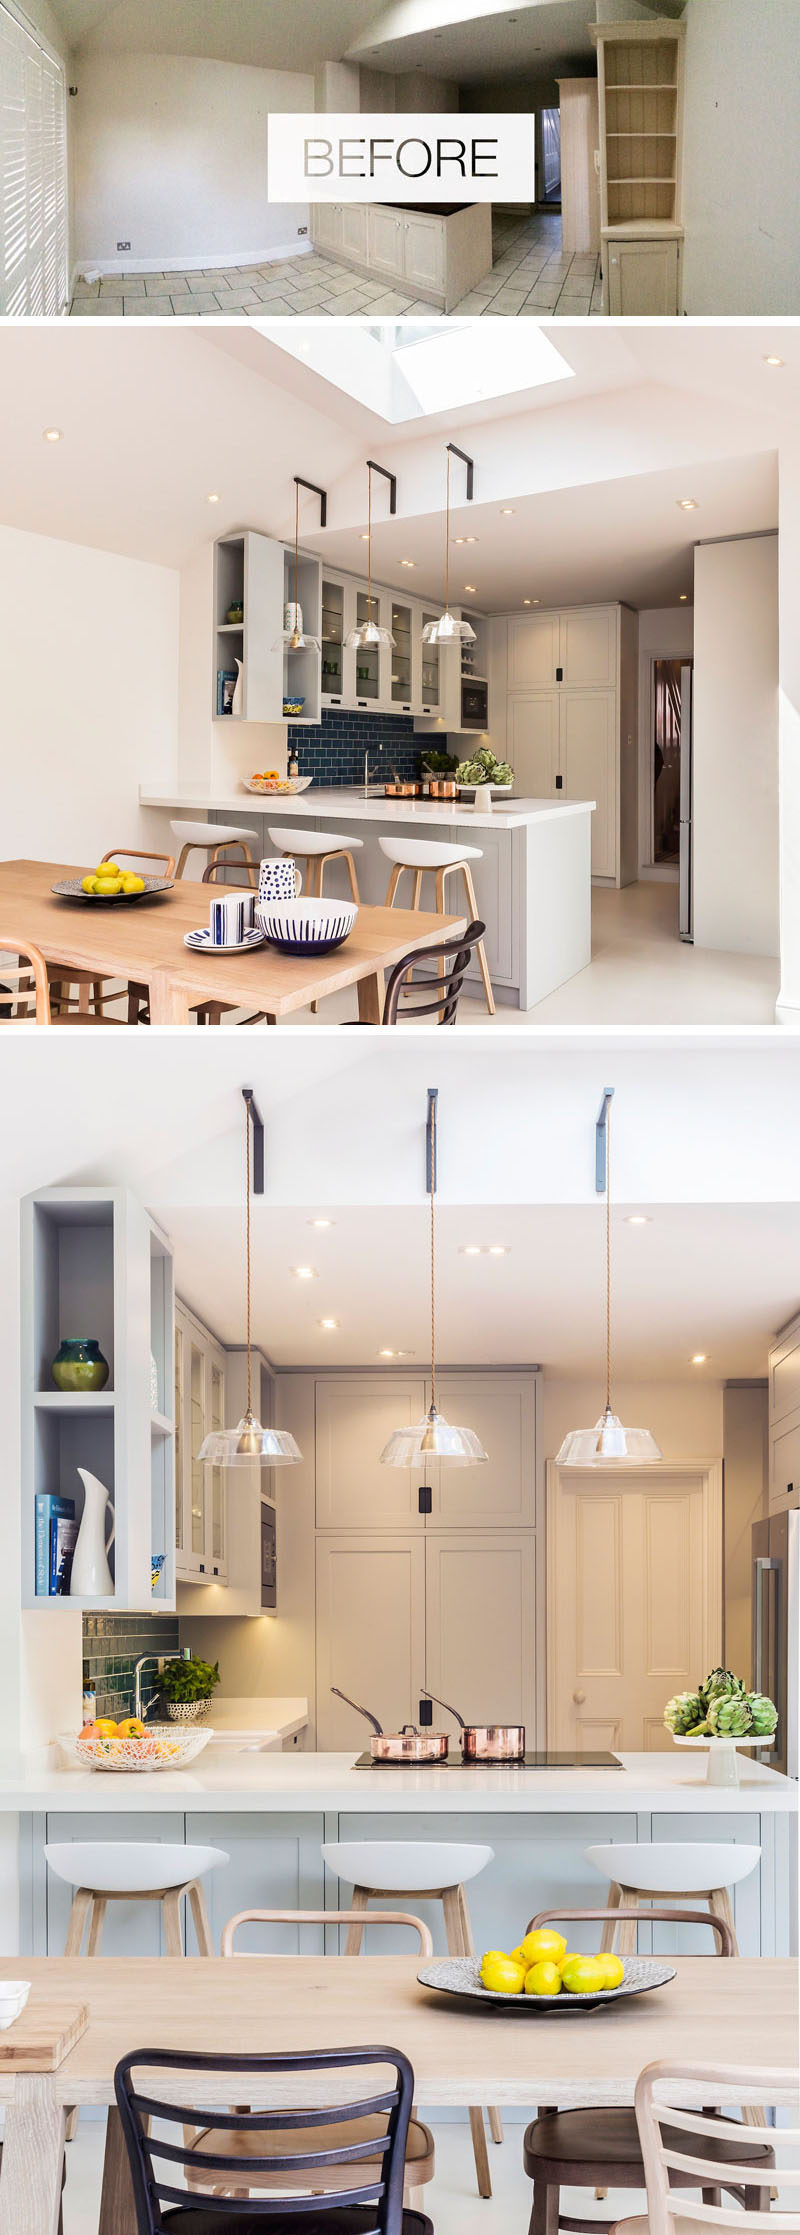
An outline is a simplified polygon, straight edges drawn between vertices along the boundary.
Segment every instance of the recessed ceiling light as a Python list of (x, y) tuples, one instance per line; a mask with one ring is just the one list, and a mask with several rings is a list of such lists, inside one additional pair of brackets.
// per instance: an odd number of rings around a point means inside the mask
[(47, 443), (56, 444), (63, 439), (63, 431), (58, 428), (52, 427), (43, 429), (43, 438)]
[(360, 534), (360, 540), (365, 541), (369, 541), (369, 531), (365, 531)]
[(530, 607), (532, 601), (528, 598), (523, 600), (523, 605), (526, 607)]
[(503, 1257), (510, 1253), (508, 1245), (490, 1245), (487, 1252), (490, 1256), (497, 1257)]
[(692, 1356), (691, 1363), (695, 1366), (699, 1366), (707, 1362), (707, 1354), (703, 1353), (697, 1353)]
[(764, 362), (769, 366), (775, 368), (784, 368), (785, 362), (780, 356), (774, 355), (765, 355)]
[(479, 539), (474, 535), (468, 535), (464, 538), (464, 542), (468, 545), (476, 544)]
[(311, 1266), (295, 1266), (290, 1269), (294, 1276), (301, 1280), (310, 1280), (319, 1277), (317, 1269)]
[(342, 1323), (337, 1318), (329, 1317), (325, 1317), (318, 1320), (318, 1325), (323, 1329), (327, 1331), (332, 1331), (338, 1329)]
[(487, 1255), (495, 1257), (503, 1257), (511, 1252), (508, 1245), (460, 1245), (459, 1254), (476, 1257), (480, 1255)]
[(378, 1357), (385, 1360), (392, 1359), (400, 1359), (415, 1356), (414, 1350), (404, 1349), (394, 1349), (387, 1347), (383, 1347), (377, 1353)]
[(481, 1245), (462, 1245), (459, 1253), (470, 1256), (477, 1256), (483, 1253)]
[(401, 566), (405, 568), (412, 569), (416, 566), (416, 562), (410, 559), (405, 558), (401, 560)]
[(464, 587), (467, 592), (474, 594), (477, 592), (477, 585), (465, 583)]
[(501, 516), (503, 517), (514, 516), (515, 512), (515, 508), (509, 507), (501, 508)]
[(316, 1229), (322, 1230), (331, 1228), (335, 1222), (331, 1218), (325, 1217), (316, 1217), (308, 1220), (307, 1223), (312, 1227)]
[(680, 500), (677, 500), (679, 508), (688, 511), (698, 509), (698, 501), (690, 497), (686, 497)]
[(689, 594), (685, 593), (680, 594), (680, 598), (679, 602), (688, 602), (688, 595)]
[(651, 1218), (646, 1214), (631, 1214), (626, 1217), (625, 1222), (636, 1226), (640, 1226), (652, 1222)]
[(206, 501), (210, 504), (216, 504), (221, 501), (219, 493), (213, 492), (208, 494)]

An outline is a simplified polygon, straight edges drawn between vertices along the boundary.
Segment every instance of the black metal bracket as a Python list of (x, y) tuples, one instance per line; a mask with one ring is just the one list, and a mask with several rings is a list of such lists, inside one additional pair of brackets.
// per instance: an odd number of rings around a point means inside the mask
[(427, 1096), (426, 1150), (426, 1193), (435, 1194), (438, 1186), (438, 1155), (437, 1122), (438, 1089), (429, 1089)]
[(466, 480), (466, 501), (472, 501), (474, 493), (474, 460), (454, 443), (450, 442), (446, 446), (447, 450), (465, 464), (467, 469)]
[(247, 1108), (252, 1131), (253, 1162), (252, 1167), (252, 1191), (254, 1195), (263, 1196), (265, 1184), (264, 1163), (264, 1125), (254, 1097), (253, 1089), (245, 1086), (241, 1092)]
[(320, 527), (325, 529), (327, 522), (327, 493), (324, 489), (296, 474), (293, 478), (296, 487), (301, 487), (314, 494), (320, 498)]
[(614, 1088), (606, 1088), (604, 1092), (600, 1110), (596, 1123), (596, 1152), (595, 1185), (597, 1194), (605, 1194), (607, 1181), (608, 1121), (609, 1108), (615, 1092)]
[(397, 509), (397, 478), (395, 474), (384, 468), (369, 458), (366, 462), (369, 470), (380, 475), (389, 482), (390, 492), (390, 501), (389, 508), (391, 516), (395, 516)]

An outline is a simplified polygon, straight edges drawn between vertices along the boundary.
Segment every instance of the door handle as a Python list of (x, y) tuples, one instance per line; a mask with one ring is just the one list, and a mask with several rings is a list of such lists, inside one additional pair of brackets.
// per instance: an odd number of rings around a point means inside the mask
[(585, 1703), (586, 1695), (584, 1691), (580, 1690), (575, 1690), (573, 1693), (573, 1700), (576, 1705), (581, 1705)]

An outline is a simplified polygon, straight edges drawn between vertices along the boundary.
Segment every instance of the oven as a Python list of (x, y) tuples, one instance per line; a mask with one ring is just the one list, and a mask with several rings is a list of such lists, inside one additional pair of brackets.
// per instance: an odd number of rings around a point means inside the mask
[(488, 685), (486, 680), (469, 675), (462, 675), (461, 688), (461, 716), (462, 726), (484, 731), (488, 728)]

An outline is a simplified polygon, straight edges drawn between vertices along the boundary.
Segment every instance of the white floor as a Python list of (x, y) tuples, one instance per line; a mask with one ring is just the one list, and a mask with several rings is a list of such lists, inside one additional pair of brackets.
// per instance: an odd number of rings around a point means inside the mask
[[(444, 2124), (434, 2128), (436, 2140), (436, 2175), (425, 2191), (426, 2209), (437, 2235), (526, 2235), (531, 2210), (532, 2190), (521, 2166), (523, 2124), (507, 2124), (504, 2143), (499, 2147), (490, 2146), (490, 2166), (494, 2193), (491, 2201), (478, 2198), (467, 2125)], [(104, 2128), (99, 2122), (84, 2119), (67, 2151), (68, 2175), (64, 2199), (64, 2235), (96, 2235), (102, 2164)], [(570, 2216), (596, 2217), (601, 2225), (618, 2212), (621, 2218), (637, 2209), (640, 2199), (613, 2193), (600, 2205), (591, 2195), (567, 2190), (562, 2193), (562, 2210)]]
[[(461, 999), (457, 1025), (521, 1028), (549, 1027), (774, 1025), (780, 974), (777, 959), (726, 953), (685, 944), (678, 937), (678, 888), (676, 883), (644, 881), (621, 890), (595, 886), (592, 897), (592, 960), (589, 966), (528, 1013), (500, 1005), (492, 1020), (480, 998)], [(350, 992), (323, 1002), (315, 1018), (306, 1010), (297, 1012), (280, 1025), (332, 1025), (355, 1019), (355, 995)]]

